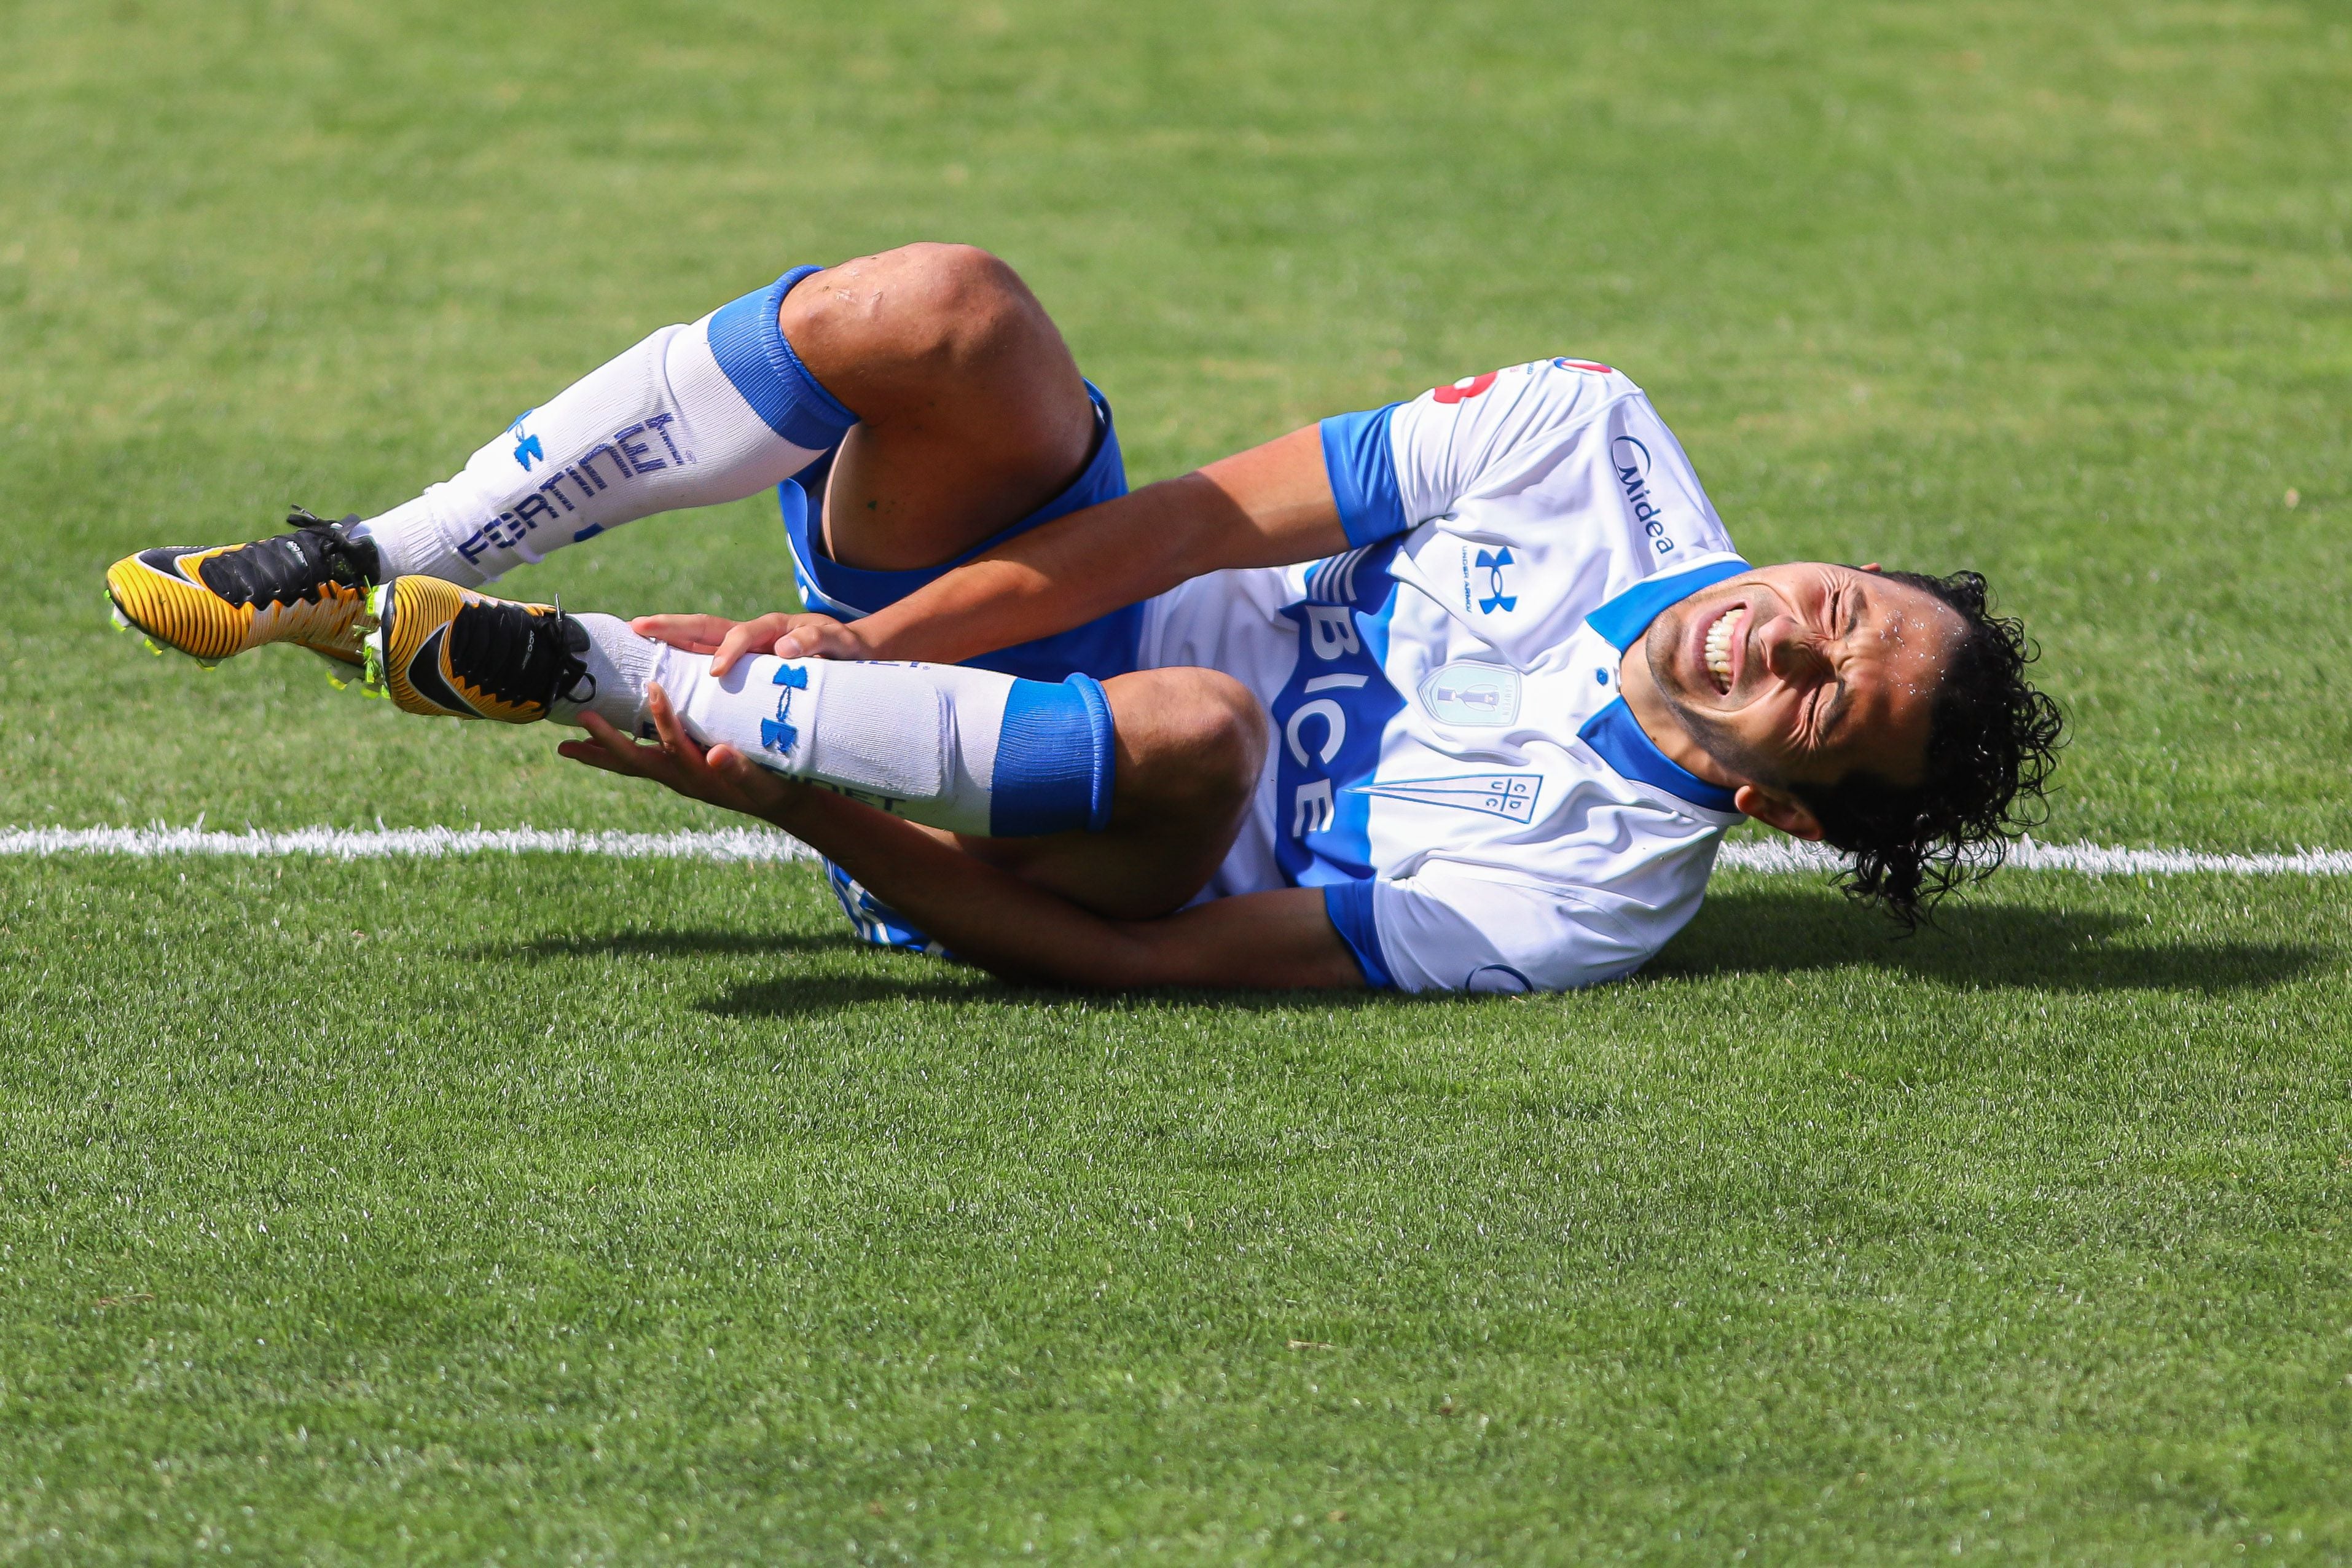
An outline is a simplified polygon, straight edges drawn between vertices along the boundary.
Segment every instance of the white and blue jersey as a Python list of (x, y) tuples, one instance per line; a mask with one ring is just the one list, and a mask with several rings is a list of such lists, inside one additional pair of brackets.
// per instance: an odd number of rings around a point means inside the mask
[(1632, 381), (1604, 365), (1555, 358), (1485, 374), (1401, 404), (1323, 422), (1324, 454), (1351, 551), (1311, 564), (1212, 573), (1146, 603), (1139, 667), (1213, 667), (1248, 684), (1270, 713), (1274, 738), (1250, 819), (1202, 899), (1297, 885), (1324, 888), (1329, 916), (1373, 984), (1406, 990), (1562, 990), (1625, 975), (1651, 957), (1698, 909), (1723, 829), (1739, 819), (1729, 795), (1669, 761), (1644, 733), (1617, 692), (1620, 656), (1660, 611), (1691, 592), (1746, 570), (1678, 444)]

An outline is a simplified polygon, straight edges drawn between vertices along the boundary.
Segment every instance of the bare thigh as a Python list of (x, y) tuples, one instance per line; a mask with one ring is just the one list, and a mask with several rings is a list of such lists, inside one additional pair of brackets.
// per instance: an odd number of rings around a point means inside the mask
[(813, 374), (858, 417), (835, 457), (824, 497), (824, 538), (827, 553), (845, 565), (869, 570), (906, 570), (943, 564), (1060, 494), (1082, 472), (1094, 449), (1094, 408), (1074, 359), (1045, 309), (1008, 265), (984, 251), (965, 246), (918, 244), (844, 263), (804, 279), (783, 299), (778, 321), (784, 337)]

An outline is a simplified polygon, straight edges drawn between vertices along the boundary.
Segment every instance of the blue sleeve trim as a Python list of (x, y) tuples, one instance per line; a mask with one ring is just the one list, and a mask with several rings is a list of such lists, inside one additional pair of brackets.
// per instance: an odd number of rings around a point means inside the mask
[(758, 416), (781, 437), (803, 449), (823, 452), (834, 447), (857, 417), (816, 380), (799, 359), (780, 329), (778, 315), (783, 297), (796, 282), (823, 268), (812, 265), (792, 268), (766, 288), (740, 297), (712, 313), (707, 337), (718, 365)]
[(1030, 837), (1083, 829), (1100, 832), (1109, 825), (1115, 759), (1115, 733), (1101, 682), (1080, 673), (1055, 683), (1016, 679), (1006, 700), (989, 795), (991, 837)]
[(1325, 885), (1324, 892), (1327, 915), (1358, 963), (1369, 985), (1378, 988), (1394, 988), (1394, 983), (1382, 960), (1373, 910), (1374, 882), (1370, 879), (1351, 879)]
[(1324, 419), (1319, 427), (1327, 470), (1346, 536), (1352, 546), (1361, 546), (1404, 531), (1412, 524), (1404, 515), (1389, 432), (1396, 403), (1376, 410), (1341, 415)]

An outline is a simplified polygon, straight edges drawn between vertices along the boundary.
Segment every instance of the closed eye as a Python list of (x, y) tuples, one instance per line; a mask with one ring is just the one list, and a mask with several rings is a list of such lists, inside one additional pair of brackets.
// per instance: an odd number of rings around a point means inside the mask
[(1840, 678), (1832, 690), (1816, 708), (1826, 707), (1826, 711), (1822, 713), (1816, 731), (1817, 742), (1826, 744), (1832, 739), (1832, 733), (1846, 717), (1851, 708), (1846, 683)]
[[(1813, 736), (1815, 746), (1827, 745), (1832, 731), (1846, 716), (1850, 707), (1848, 689), (1841, 663), (1832, 686), (1823, 688), (1814, 705)], [(1859, 626), (1863, 595), (1850, 588), (1841, 589), (1830, 605), (1830, 620), (1841, 626), (1840, 640), (1850, 641)]]

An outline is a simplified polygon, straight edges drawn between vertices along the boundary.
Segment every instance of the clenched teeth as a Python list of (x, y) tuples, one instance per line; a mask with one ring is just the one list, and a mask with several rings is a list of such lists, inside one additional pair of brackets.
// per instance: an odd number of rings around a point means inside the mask
[(1705, 643), (1706, 665), (1723, 691), (1728, 693), (1732, 680), (1731, 641), (1735, 612), (1726, 612), (1718, 616), (1708, 628)]

